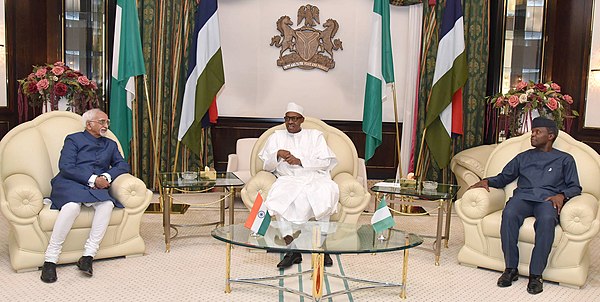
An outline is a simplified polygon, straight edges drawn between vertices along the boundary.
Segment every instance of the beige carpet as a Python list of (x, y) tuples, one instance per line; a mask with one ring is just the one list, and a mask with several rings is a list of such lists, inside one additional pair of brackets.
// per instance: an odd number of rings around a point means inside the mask
[[(48, 285), (39, 280), (40, 272), (14, 273), (10, 267), (7, 248), (7, 222), (0, 214), (0, 301), (245, 301), (279, 301), (280, 296), (277, 290), (233, 283), (231, 294), (224, 294), (225, 244), (210, 237), (210, 227), (181, 230), (180, 235), (203, 235), (199, 237), (186, 237), (174, 239), (170, 253), (165, 253), (161, 226), (162, 220), (161, 215), (145, 214), (142, 224), (142, 233), (147, 245), (146, 255), (142, 257), (113, 259), (94, 262), (95, 275), (91, 278), (83, 277), (73, 264), (58, 267), (58, 282)], [(536, 296), (526, 293), (527, 279), (521, 278), (511, 287), (502, 289), (494, 285), (500, 273), (481, 269), (475, 269), (458, 265), (456, 261), (456, 255), (462, 243), (462, 225), (455, 215), (452, 221), (450, 248), (442, 250), (441, 265), (435, 267), (433, 253), (416, 249), (410, 250), (408, 278), (408, 301), (600, 301), (600, 243), (597, 238), (592, 242), (591, 269), (587, 284), (581, 290), (563, 287), (553, 283), (545, 283), (544, 292)], [(376, 254), (344, 255), (340, 256), (343, 272), (349, 276), (394, 282), (401, 282), (402, 252)], [(281, 256), (275, 253), (253, 252), (246, 248), (236, 246), (232, 253), (232, 277), (246, 277), (279, 274), (275, 266)], [(349, 296), (342, 296), (332, 301), (399, 301), (399, 288), (360, 291)], [(415, 233), (432, 234), (435, 229), (436, 216), (410, 217), (396, 217), (397, 227)], [(218, 212), (214, 209), (193, 209), (184, 215), (173, 215), (173, 223), (193, 223), (215, 218)], [(243, 222), (248, 212), (237, 203), (236, 222)], [(285, 301), (308, 301), (309, 299), (290, 298), (286, 296)], [(431, 247), (434, 241), (427, 238), (423, 246)], [(368, 223), (370, 216), (364, 215), (361, 219), (361, 223)], [(309, 257), (305, 255), (305, 262), (309, 262)]]

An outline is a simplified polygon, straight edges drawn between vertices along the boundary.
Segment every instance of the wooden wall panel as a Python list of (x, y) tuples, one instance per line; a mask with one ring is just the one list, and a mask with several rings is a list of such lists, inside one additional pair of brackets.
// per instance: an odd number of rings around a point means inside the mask
[[(6, 132), (18, 124), (18, 109), (17, 105), (18, 87), (17, 80), (26, 77), (32, 70), (32, 65), (39, 65), (48, 62), (53, 62), (61, 59), (62, 31), (62, 23), (61, 19), (62, 11), (62, 0), (49, 0), (45, 1), (33, 0), (6, 0), (5, 4), (7, 44), (8, 88), (8, 107), (0, 107), (0, 121), (3, 125), (0, 129), (0, 138), (4, 136)], [(34, 118), (30, 114), (30, 119)]]
[(585, 107), (585, 99), (587, 86), (591, 43), (592, 14), (593, 0), (567, 1), (550, 0), (548, 4), (548, 11), (546, 37), (546, 49), (544, 59), (545, 63), (544, 70), (544, 78), (559, 83), (563, 91), (571, 95), (574, 100), (574, 108), (579, 111), (580, 117), (575, 119), (571, 133), (575, 138), (589, 145), (600, 153), (600, 129), (583, 128), (583, 119)]
[[(227, 160), (228, 154), (235, 153), (235, 147), (237, 139), (251, 137), (258, 137), (267, 129), (283, 122), (281, 119), (239, 118), (229, 117), (220, 117), (218, 124), (212, 128), (215, 165), (216, 170), (225, 170), (227, 165)], [(374, 157), (367, 163), (368, 177), (380, 179), (394, 177), (397, 164), (397, 158), (394, 151), (395, 145), (395, 132), (393, 123), (383, 123), (383, 144), (378, 148)], [(339, 129), (348, 135), (354, 143), (360, 158), (364, 157), (364, 149), (365, 139), (362, 130), (362, 123), (353, 121), (324, 121), (328, 124)]]

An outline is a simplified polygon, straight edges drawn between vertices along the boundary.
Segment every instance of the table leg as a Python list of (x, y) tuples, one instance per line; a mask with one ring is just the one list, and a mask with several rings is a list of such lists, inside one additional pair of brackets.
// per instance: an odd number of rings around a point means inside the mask
[(312, 294), (314, 301), (320, 301), (323, 294), (324, 264), (324, 254), (321, 253), (317, 254), (312, 254), (313, 273), (312, 278), (313, 284), (312, 289)]
[[(225, 197), (227, 196), (223, 196), (220, 201), (220, 216), (219, 224), (220, 226), (224, 226), (225, 218)], [(225, 190), (225, 195), (227, 192), (227, 190)]]
[(161, 196), (162, 201), (163, 205), (163, 223), (166, 249), (165, 252), (170, 252), (170, 214), (173, 200), (172, 199), (172, 188), (163, 188), (163, 192), (164, 196)]
[(408, 264), (408, 260), (409, 248), (405, 249), (404, 250), (403, 264), (402, 279), (402, 287), (400, 295), (401, 300), (402, 299), (406, 299), (406, 286), (407, 278)]
[(231, 292), (230, 279), (230, 274), (231, 254), (231, 245), (232, 244), (228, 243), (226, 245), (226, 269), (225, 276), (226, 280), (225, 289), (225, 293), (229, 293)]
[(441, 249), (442, 234), (443, 214), (443, 209), (444, 203), (443, 205), (443, 200), (440, 200), (438, 206), (438, 216), (436, 234), (436, 239), (434, 251), (435, 253), (435, 266), (439, 266), (440, 257)]
[(451, 218), (452, 206), (452, 199), (448, 199), (447, 201), (446, 199), (446, 212), (445, 231), (444, 239), (445, 243), (445, 248), (448, 248), (448, 244), (450, 231)]
[(230, 196), (229, 201), (230, 199), (229, 206), (229, 224), (232, 225), (234, 224), (234, 203), (236, 192), (236, 191), (235, 187), (231, 186), (230, 188), (229, 186), (229, 192)]

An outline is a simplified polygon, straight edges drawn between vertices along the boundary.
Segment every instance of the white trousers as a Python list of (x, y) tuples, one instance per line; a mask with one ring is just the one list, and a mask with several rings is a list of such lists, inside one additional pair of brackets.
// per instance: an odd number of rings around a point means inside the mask
[(99, 248), (99, 246), (106, 232), (114, 205), (112, 201), (102, 201), (104, 202), (84, 203), (69, 202), (62, 207), (55, 222), (53, 230), (45, 255), (45, 262), (57, 263), (61, 252), (63, 244), (75, 220), (78, 216), (81, 210), (82, 205), (95, 208), (95, 211), (89, 236), (85, 244), (83, 256), (95, 256)]

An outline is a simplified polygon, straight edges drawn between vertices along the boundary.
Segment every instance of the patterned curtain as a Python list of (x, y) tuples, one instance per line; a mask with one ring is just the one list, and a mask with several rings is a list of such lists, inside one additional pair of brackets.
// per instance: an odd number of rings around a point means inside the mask
[[(468, 80), (463, 90), (464, 136), (454, 139), (453, 153), (455, 154), (465, 149), (483, 144), (486, 106), (484, 98), (487, 84), (487, 72), (489, 48), (489, 1), (463, 0), (465, 39), (468, 67)], [(433, 79), (439, 36), (438, 36), (446, 0), (438, 0), (435, 6), (424, 5), (423, 12), (424, 16), (421, 67), (418, 107), (417, 137), (421, 138), (423, 134), (427, 105)], [(429, 155), (427, 148), (422, 148), (423, 141), (419, 139), (416, 141), (415, 156), (415, 165), (420, 165), (421, 175), (424, 179), (449, 182), (452, 174), (449, 168), (443, 170), (439, 168)]]
[(188, 46), (192, 43), (194, 24), (194, 13), (197, 5), (196, 0), (138, 0), (138, 6), (144, 57), (146, 63), (147, 75), (146, 85), (141, 78), (137, 83), (138, 98), (134, 120), (135, 133), (132, 145), (138, 148), (132, 156), (132, 169), (134, 174), (139, 177), (152, 189), (157, 189), (156, 172), (196, 170), (206, 165), (213, 166), (213, 156), (210, 129), (205, 130), (202, 140), (203, 152), (202, 156), (197, 156), (189, 151), (183, 144), (178, 144), (177, 138), (182, 98), (188, 71)]

